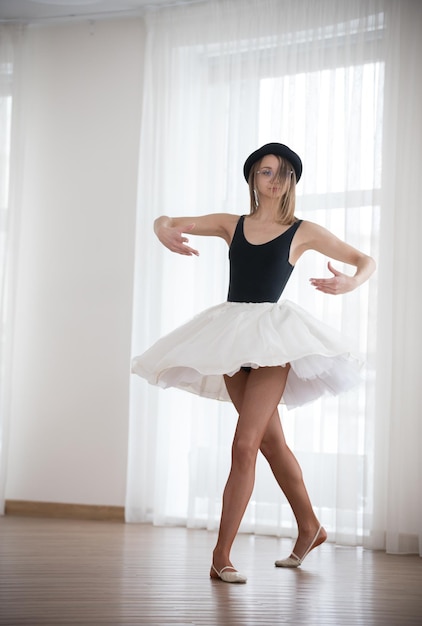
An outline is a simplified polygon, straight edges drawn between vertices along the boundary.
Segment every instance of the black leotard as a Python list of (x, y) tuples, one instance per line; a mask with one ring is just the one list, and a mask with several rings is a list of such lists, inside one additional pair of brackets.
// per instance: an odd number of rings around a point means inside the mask
[(241, 216), (237, 224), (229, 250), (230, 270), (230, 280), (227, 300), (231, 302), (246, 302), (250, 303), (271, 302), (277, 302), (294, 268), (289, 262), (290, 247), (294, 234), (303, 220), (298, 220), (283, 233), (274, 239), (262, 244), (252, 244), (247, 241), (244, 235), (244, 220), (245, 216)]

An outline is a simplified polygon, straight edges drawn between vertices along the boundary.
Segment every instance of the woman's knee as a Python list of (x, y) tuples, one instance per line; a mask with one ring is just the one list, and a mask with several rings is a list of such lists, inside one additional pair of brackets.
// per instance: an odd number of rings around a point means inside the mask
[(255, 464), (259, 446), (254, 442), (247, 438), (239, 437), (234, 439), (232, 447), (232, 460), (235, 465), (241, 468), (247, 469), (249, 467)]
[(285, 450), (283, 448), (288, 447), (281, 445), (280, 441), (270, 438), (266, 439), (263, 439), (260, 446), (260, 450), (264, 457), (270, 462), (275, 459), (281, 456)]
[(301, 468), (295, 456), (285, 442), (275, 441), (267, 440), (261, 442), (260, 450), (272, 469), (276, 467), (281, 471), (291, 480), (295, 480), (299, 482), (303, 480), (303, 476)]

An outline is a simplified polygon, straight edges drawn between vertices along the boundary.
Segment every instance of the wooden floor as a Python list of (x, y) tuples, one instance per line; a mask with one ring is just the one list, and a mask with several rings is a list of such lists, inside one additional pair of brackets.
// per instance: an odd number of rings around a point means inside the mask
[(422, 624), (422, 559), (416, 556), (394, 556), (353, 548), (342, 548), (327, 544), (312, 552), (299, 570), (284, 570), (273, 567), (274, 560), (290, 553), (291, 541), (267, 537), (238, 535), (232, 557), (239, 569), (249, 577), (247, 585), (233, 585), (211, 580), (208, 575), (211, 550), (215, 541), (214, 533), (176, 528), (155, 528), (151, 526), (101, 522), (19, 518), (7, 516), (0, 518), (0, 624), (10, 626), (21, 624), (40, 626), (68, 624), (97, 625), (177, 625), (238, 626), (281, 625), (390, 626)]

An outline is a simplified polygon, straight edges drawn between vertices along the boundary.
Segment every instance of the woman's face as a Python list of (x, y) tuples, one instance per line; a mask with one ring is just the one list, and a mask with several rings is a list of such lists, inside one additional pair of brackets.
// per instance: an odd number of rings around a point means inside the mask
[(281, 180), (279, 175), (280, 165), (279, 159), (274, 155), (266, 155), (262, 160), (256, 173), (255, 186), (259, 194), (262, 196), (275, 199), (279, 199), (285, 191), (285, 180)]

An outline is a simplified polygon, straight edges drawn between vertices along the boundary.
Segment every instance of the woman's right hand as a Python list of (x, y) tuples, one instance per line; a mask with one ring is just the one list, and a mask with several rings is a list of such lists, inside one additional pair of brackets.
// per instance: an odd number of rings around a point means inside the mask
[(190, 241), (184, 234), (194, 228), (195, 224), (191, 223), (182, 229), (180, 227), (172, 226), (172, 218), (164, 217), (157, 218), (154, 223), (154, 230), (156, 235), (162, 244), (172, 252), (187, 256), (199, 256), (199, 252), (186, 244)]

